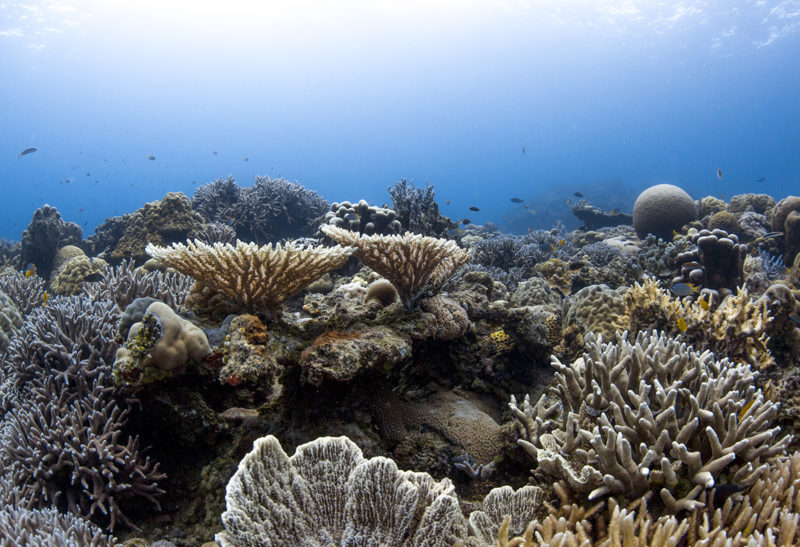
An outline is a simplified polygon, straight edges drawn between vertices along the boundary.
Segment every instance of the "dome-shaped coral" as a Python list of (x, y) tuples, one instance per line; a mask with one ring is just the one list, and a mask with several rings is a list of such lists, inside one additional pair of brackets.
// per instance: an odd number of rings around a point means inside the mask
[(650, 232), (664, 239), (670, 239), (673, 231), (696, 219), (697, 209), (691, 197), (683, 190), (676, 186), (668, 184), (659, 184), (646, 189), (638, 196), (633, 209), (633, 223), (637, 233), (642, 238)]

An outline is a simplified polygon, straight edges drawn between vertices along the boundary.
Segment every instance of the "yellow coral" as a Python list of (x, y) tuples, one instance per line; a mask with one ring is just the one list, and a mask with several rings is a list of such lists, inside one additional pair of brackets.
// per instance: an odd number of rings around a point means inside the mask
[(490, 335), (490, 340), (495, 351), (499, 352), (503, 352), (509, 350), (513, 344), (511, 337), (501, 328), (492, 332)]

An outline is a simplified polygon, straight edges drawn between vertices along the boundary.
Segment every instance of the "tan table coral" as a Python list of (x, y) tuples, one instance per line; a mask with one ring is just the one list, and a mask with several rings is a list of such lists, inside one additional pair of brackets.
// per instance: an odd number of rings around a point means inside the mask
[(219, 294), (251, 311), (264, 311), (276, 315), (282, 302), (294, 295), (324, 274), (343, 265), (354, 249), (339, 246), (327, 247), (310, 247), (293, 243), (259, 246), (255, 244), (237, 241), (235, 245), (217, 243), (210, 245), (195, 239), (184, 244), (178, 243), (166, 248), (148, 244), (147, 253), (181, 272), (194, 278), (196, 282), (193, 291), (197, 294)]
[(454, 241), (424, 236), (407, 232), (403, 235), (377, 235), (367, 236), (330, 225), (325, 225), (320, 228), (327, 236), (341, 244), (356, 247), (356, 255), (364, 264), (382, 275), (394, 285), (407, 308), (412, 307), (421, 294), (428, 280), (443, 280), (469, 259), (469, 252), (459, 247)]

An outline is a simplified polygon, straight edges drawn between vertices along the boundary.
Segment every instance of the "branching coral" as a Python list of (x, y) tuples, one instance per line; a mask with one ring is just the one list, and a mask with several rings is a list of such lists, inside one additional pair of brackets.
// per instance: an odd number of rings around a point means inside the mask
[(550, 393), (560, 401), (560, 405), (543, 396), (534, 406), (527, 397), (520, 408), (513, 397), (510, 406), (523, 438), (518, 442), (538, 464), (536, 474), (544, 473), (565, 480), (573, 490), (595, 499), (607, 494), (621, 494), (631, 497), (643, 495), (650, 490), (658, 491), (665, 506), (672, 513), (698, 506), (697, 497), (705, 489), (712, 488), (722, 473), (730, 474), (738, 485), (751, 485), (766, 469), (765, 460), (783, 451), (790, 438), (777, 439), (780, 428), (768, 428), (779, 406), (767, 400), (753, 382), (757, 375), (749, 366), (730, 362), (727, 358), (717, 361), (710, 352), (698, 353), (679, 341), (654, 332), (641, 332), (632, 345), (623, 334), (618, 334), (615, 342), (604, 344), (591, 334), (586, 336), (586, 354), (568, 366), (553, 357), (557, 383)]
[(306, 247), (292, 243), (260, 246), (237, 241), (236, 245), (218, 243), (211, 245), (195, 240), (165, 248), (148, 245), (147, 252), (160, 261), (195, 279), (195, 291), (220, 294), (252, 311), (267, 311), (276, 314), (282, 302), (295, 294), (324, 274), (343, 265), (352, 252), (352, 249), (338, 246), (330, 247)]
[(275, 437), (267, 436), (255, 441), (253, 450), (243, 459), (227, 487), (225, 513), (221, 516), (226, 530), (215, 537), (222, 547), (252, 547), (268, 545), (346, 545), (445, 546), (466, 535), (466, 519), (462, 516), (453, 486), (447, 478), (437, 482), (429, 474), (400, 471), (392, 460), (380, 457), (365, 459), (357, 445), (345, 437), (324, 437), (298, 447), (294, 455), (289, 458)]
[(63, 514), (52, 508), (42, 509), (28, 509), (21, 507), (15, 507), (9, 504), (0, 509), (0, 547), (11, 547), (22, 545), (29, 547), (67, 547), (77, 545), (88, 547), (103, 547), (115, 544), (113, 538), (106, 535), (100, 529), (89, 522), (70, 514)]
[(764, 370), (774, 364), (774, 359), (767, 347), (769, 339), (766, 333), (773, 319), (769, 312), (766, 301), (752, 301), (746, 289), (740, 288), (736, 294), (725, 297), (718, 306), (705, 295), (702, 300), (709, 306), (674, 297), (660, 287), (658, 281), (648, 278), (641, 283), (635, 283), (625, 295), (626, 313), (618, 322), (634, 335), (642, 330), (653, 329), (663, 330), (672, 335), (679, 335), (698, 350), (711, 350), (717, 355), (726, 356), (732, 360), (745, 362)]
[(457, 228), (457, 224), (439, 213), (439, 208), (434, 198), (435, 193), (432, 185), (426, 183), (425, 189), (416, 186), (413, 182), (409, 183), (403, 179), (388, 189), (393, 203), (393, 209), (396, 213), (403, 229), (411, 232), (433, 237), (444, 237), (449, 229)]
[(341, 244), (355, 247), (357, 256), (364, 264), (382, 275), (394, 285), (407, 308), (411, 308), (422, 293), (428, 281), (441, 282), (469, 259), (469, 252), (461, 248), (453, 241), (423, 236), (407, 232), (403, 235), (379, 235), (367, 236), (325, 224), (321, 229), (325, 234)]
[(176, 309), (183, 307), (192, 285), (193, 281), (189, 276), (178, 273), (167, 273), (156, 271), (147, 272), (141, 268), (134, 268), (133, 261), (122, 260), (120, 264), (112, 268), (107, 268), (101, 280), (83, 288), (86, 294), (96, 300), (109, 300), (115, 302), (120, 310), (125, 310), (136, 298), (149, 297), (157, 299)]

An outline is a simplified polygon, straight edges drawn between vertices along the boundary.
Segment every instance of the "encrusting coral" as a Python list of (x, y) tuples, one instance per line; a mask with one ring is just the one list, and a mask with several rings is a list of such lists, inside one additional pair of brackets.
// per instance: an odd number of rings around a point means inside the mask
[(355, 254), (363, 263), (383, 276), (394, 285), (407, 308), (411, 308), (422, 293), (428, 280), (442, 281), (468, 260), (469, 252), (461, 248), (453, 241), (423, 236), (407, 232), (403, 235), (377, 235), (367, 236), (330, 225), (323, 225), (321, 229), (323, 233), (340, 244), (356, 247)]
[(297, 293), (324, 274), (343, 265), (354, 250), (346, 247), (309, 247), (292, 243), (259, 246), (255, 244), (237, 241), (235, 245), (218, 243), (211, 245), (195, 240), (184, 244), (178, 243), (166, 248), (148, 244), (147, 253), (160, 261), (195, 279), (194, 293), (217, 294), (244, 307), (247, 311), (262, 311), (277, 314), (282, 302)]
[(586, 349), (583, 357), (566, 366), (553, 356), (557, 385), (549, 391), (561, 404), (543, 395), (534, 406), (527, 395), (520, 408), (512, 395), (510, 406), (522, 437), (518, 442), (538, 465), (534, 472), (565, 480), (572, 490), (594, 499), (611, 493), (634, 497), (656, 490), (670, 513), (699, 506), (697, 498), (703, 490), (714, 487), (723, 474), (739, 485), (752, 485), (767, 468), (766, 460), (783, 452), (791, 437), (777, 438), (780, 428), (768, 428), (780, 405), (767, 400), (755, 384), (756, 373), (747, 365), (730, 362), (727, 358), (715, 360), (710, 352), (698, 353), (677, 340), (655, 332), (641, 332), (632, 344), (625, 334), (617, 334), (616, 342), (604, 343), (590, 334), (585, 337)]

